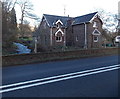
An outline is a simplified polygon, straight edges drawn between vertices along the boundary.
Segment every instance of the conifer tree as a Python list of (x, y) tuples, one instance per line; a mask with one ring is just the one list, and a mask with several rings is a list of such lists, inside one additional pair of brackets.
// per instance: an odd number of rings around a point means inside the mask
[(13, 43), (15, 40), (15, 38), (17, 34), (17, 26), (16, 13), (14, 7), (11, 7), (11, 10), (10, 7), (9, 7), (11, 3), (10, 4), (7, 2), (2, 2), (2, 46), (3, 54), (10, 53), (14, 50)]

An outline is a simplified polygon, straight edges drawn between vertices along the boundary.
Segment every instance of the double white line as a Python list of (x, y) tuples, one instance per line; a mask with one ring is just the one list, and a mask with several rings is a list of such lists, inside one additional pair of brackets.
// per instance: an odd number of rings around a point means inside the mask
[(50, 83), (61, 81), (70, 79), (84, 76), (95, 74), (104, 72), (118, 69), (120, 68), (120, 64), (116, 65), (114, 65), (100, 68), (88, 70), (78, 72), (72, 73), (61, 75), (49, 77), (45, 78), (39, 79), (28, 81), (16, 83), (7, 85), (0, 86), (0, 93), (3, 93), (12, 91), (22, 89), (36, 86)]

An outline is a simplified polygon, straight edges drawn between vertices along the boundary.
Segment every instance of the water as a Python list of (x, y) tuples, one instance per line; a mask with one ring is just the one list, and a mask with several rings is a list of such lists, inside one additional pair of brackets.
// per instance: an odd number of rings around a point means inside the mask
[(31, 49), (28, 49), (27, 46), (24, 45), (20, 43), (14, 43), (18, 48), (19, 49), (15, 50), (19, 52), (17, 54), (30, 53), (31, 51)]

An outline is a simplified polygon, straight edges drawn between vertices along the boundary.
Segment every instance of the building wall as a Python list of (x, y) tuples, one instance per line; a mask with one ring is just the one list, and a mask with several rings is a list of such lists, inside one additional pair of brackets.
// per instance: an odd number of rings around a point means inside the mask
[[(102, 34), (98, 35), (97, 34), (98, 40), (98, 42), (94, 42), (93, 37), (94, 39), (94, 35), (92, 34), (95, 29), (93, 26), (94, 22), (97, 22), (97, 29), (101, 34), (102, 32), (102, 23), (99, 18), (95, 18), (92, 22), (93, 23), (88, 22), (90, 23), (86, 23), (86, 33), (87, 37), (86, 35), (87, 39), (87, 48), (98, 48), (102, 47)], [(73, 45), (77, 47), (84, 48), (85, 44), (85, 24), (84, 23), (82, 24), (74, 25), (69, 29), (67, 30), (71, 30), (70, 31), (67, 36), (69, 37), (67, 37), (68, 39), (66, 40), (70, 41), (70, 38), (73, 42)], [(71, 32), (73, 33), (70, 33)]]
[(74, 44), (74, 42), (72, 41), (74, 41), (73, 28), (72, 24), (73, 20), (72, 18), (67, 21), (66, 36), (66, 45), (69, 46), (73, 46)]
[[(41, 23), (39, 27), (39, 35), (40, 35), (38, 39), (38, 43), (39, 43), (41, 47), (48, 48), (50, 46), (54, 47), (59, 46), (65, 46), (65, 45), (69, 46), (73, 46), (77, 47), (84, 48), (85, 44), (85, 26), (84, 22), (83, 24), (72, 25), (71, 26), (72, 22), (71, 20), (67, 28), (60, 27), (58, 28), (59, 27), (54, 27), (50, 28), (47, 23), (45, 19), (44, 21), (44, 18), (43, 18)], [(95, 28), (93, 26), (94, 22), (97, 22), (97, 27), (98, 31), (102, 33), (102, 23), (99, 18), (95, 18), (91, 23), (86, 23), (86, 27), (87, 41), (87, 48), (97, 48), (102, 47), (102, 35), (98, 35), (98, 42), (94, 42), (93, 37), (95, 36), (92, 34)], [(62, 37), (62, 41), (61, 42), (57, 42), (56, 39), (55, 33), (60, 29), (61, 29), (64, 34), (63, 36), (61, 33), (57, 33), (57, 35)], [(51, 34), (52, 32), (52, 36)], [(51, 40), (52, 38), (52, 42)]]
[[(66, 36), (65, 32), (65, 28), (61, 27), (59, 28), (57, 27), (49, 27), (46, 21), (47, 20), (43, 20), (45, 19), (43, 18), (40, 25), (38, 29), (39, 34), (38, 41), (38, 46), (40, 46), (44, 48), (53, 47), (60, 46), (64, 46), (65, 44), (65, 40), (66, 40), (65, 36)], [(58, 42), (57, 43), (55, 34), (59, 29), (61, 29), (64, 34), (63, 36), (61, 33), (57, 33), (57, 36), (61, 36), (62, 37), (62, 41), (60, 42)], [(51, 34), (52, 31), (52, 36)]]
[(102, 25), (101, 21), (97, 18), (93, 20), (92, 23), (88, 23), (87, 26), (87, 40), (88, 48), (97, 48), (102, 47), (102, 34), (100, 35), (98, 35), (98, 42), (94, 42), (93, 37), (94, 39), (94, 35), (92, 34), (95, 29), (93, 26), (94, 22), (97, 22), (97, 30), (102, 33)]
[[(53, 47), (60, 46), (64, 46), (65, 36), (65, 28), (60, 28), (55, 27), (53, 28), (52, 29), (52, 45)], [(55, 34), (59, 29), (61, 29), (64, 34), (63, 36), (61, 33), (57, 33), (57, 36), (61, 36), (62, 37), (62, 41), (60, 42), (58, 42), (57, 43)]]
[(72, 41), (74, 41), (73, 28), (74, 27), (70, 26), (66, 29), (66, 45), (69, 46), (73, 46), (74, 44), (74, 42)]
[[(50, 29), (46, 21), (47, 20), (42, 19), (42, 21), (38, 29), (39, 34), (38, 41), (38, 45), (44, 48), (51, 46), (50, 45)], [(43, 20), (44, 20), (44, 21), (43, 22)]]
[(84, 24), (80, 24), (78, 25), (74, 25), (73, 28), (73, 36), (74, 34), (73, 38), (74, 46), (83, 48), (84, 47), (85, 39), (85, 33), (84, 35), (85, 31), (85, 27)]

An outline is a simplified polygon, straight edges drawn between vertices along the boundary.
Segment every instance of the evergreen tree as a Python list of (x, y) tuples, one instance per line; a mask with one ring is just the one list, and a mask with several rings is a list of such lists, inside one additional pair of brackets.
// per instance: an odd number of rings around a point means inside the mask
[(13, 43), (15, 40), (17, 33), (17, 26), (16, 15), (14, 7), (13, 6), (12, 10), (8, 9), (8, 4), (6, 2), (2, 2), (2, 44), (3, 42), (2, 46), (3, 54), (7, 54), (12, 52), (13, 51), (14, 51)]
[(2, 35), (3, 45), (6, 45), (7, 41), (6, 41), (8, 38), (7, 39), (8, 35), (7, 37), (8, 31), (8, 21), (7, 23), (8, 18), (8, 14), (7, 9), (4, 2), (2, 2)]
[(14, 7), (13, 7), (10, 14), (10, 29), (15, 30), (17, 29), (17, 22), (16, 13)]

